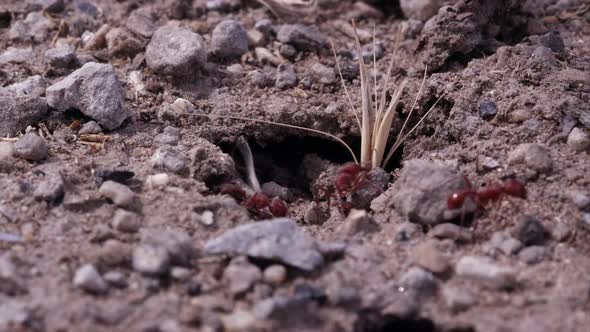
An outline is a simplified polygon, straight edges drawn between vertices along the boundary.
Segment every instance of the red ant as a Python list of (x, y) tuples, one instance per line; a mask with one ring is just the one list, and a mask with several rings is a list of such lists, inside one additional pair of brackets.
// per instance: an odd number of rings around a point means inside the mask
[(271, 200), (265, 193), (255, 193), (248, 197), (246, 193), (236, 184), (223, 184), (220, 189), (220, 194), (226, 194), (234, 198), (252, 214), (259, 218), (283, 217), (287, 215), (288, 210), (284, 202), (279, 197), (273, 197)]
[(458, 209), (463, 207), (466, 198), (470, 198), (474, 201), (478, 208), (482, 208), (491, 201), (498, 201), (502, 195), (507, 195), (520, 198), (526, 198), (526, 189), (524, 183), (521, 182), (515, 179), (508, 179), (504, 181), (502, 185), (492, 185), (476, 191), (466, 176), (464, 177), (467, 187), (458, 191), (451, 193), (448, 199), (447, 204), (449, 209)]
[(330, 199), (333, 195), (337, 198), (340, 211), (344, 214), (348, 213), (352, 207), (352, 203), (348, 200), (348, 196), (362, 188), (369, 180), (368, 172), (370, 170), (354, 162), (349, 162), (338, 168), (334, 177), (334, 183), (332, 188), (326, 188), (317, 183), (314, 187), (314, 196), (319, 199), (327, 199), (329, 204)]

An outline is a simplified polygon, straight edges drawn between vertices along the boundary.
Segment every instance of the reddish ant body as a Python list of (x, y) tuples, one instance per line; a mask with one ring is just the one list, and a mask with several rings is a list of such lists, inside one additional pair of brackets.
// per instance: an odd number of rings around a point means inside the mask
[(465, 180), (467, 184), (467, 188), (454, 192), (449, 196), (447, 204), (449, 209), (457, 209), (462, 208), (466, 198), (471, 198), (479, 208), (483, 208), (487, 204), (492, 201), (498, 201), (503, 195), (507, 195), (520, 198), (526, 198), (526, 189), (523, 183), (514, 179), (506, 179), (502, 185), (492, 185), (476, 191), (469, 180), (465, 176)]
[(349, 162), (338, 168), (334, 177), (333, 184), (323, 186), (318, 184), (314, 188), (314, 196), (318, 199), (327, 199), (329, 204), (331, 197), (335, 196), (338, 202), (339, 209), (343, 214), (347, 214), (352, 207), (352, 203), (347, 200), (349, 195), (352, 194), (362, 188), (369, 180), (368, 169), (354, 162)]
[(223, 184), (220, 189), (220, 194), (227, 194), (235, 199), (251, 213), (258, 218), (262, 218), (283, 217), (287, 215), (288, 210), (284, 202), (279, 197), (273, 197), (271, 200), (265, 193), (255, 193), (248, 197), (244, 191), (237, 184)]

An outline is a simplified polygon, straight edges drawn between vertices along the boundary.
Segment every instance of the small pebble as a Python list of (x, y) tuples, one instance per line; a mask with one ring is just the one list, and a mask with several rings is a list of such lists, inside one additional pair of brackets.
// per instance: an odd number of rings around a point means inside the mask
[(323, 224), (326, 220), (327, 218), (318, 205), (314, 202), (312, 202), (312, 203), (306, 210), (304, 214), (304, 222), (309, 225), (319, 225)]
[(512, 165), (524, 163), (529, 168), (540, 173), (546, 173), (551, 171), (553, 167), (553, 161), (551, 157), (550, 151), (546, 146), (534, 143), (522, 143), (508, 154), (508, 163)]
[(110, 267), (119, 266), (128, 266), (131, 259), (132, 253), (132, 249), (131, 245), (124, 243), (114, 239), (109, 239), (104, 242), (98, 253), (98, 261), (101, 265), (112, 266)]
[(552, 31), (547, 33), (540, 37), (540, 41), (542, 45), (550, 49), (554, 52), (561, 52), (565, 49), (565, 45), (563, 40), (558, 32)]
[(76, 67), (79, 63), (75, 53), (73, 49), (67, 46), (63, 46), (59, 47), (53, 48), (47, 50), (44, 55), (44, 60), (47, 65), (51, 67), (56, 68), (63, 69)]
[(436, 274), (443, 274), (449, 271), (451, 266), (449, 259), (440, 250), (436, 245), (435, 241), (429, 240), (419, 245), (414, 249), (413, 253), (414, 261), (416, 264), (429, 271)]
[(548, 249), (543, 246), (530, 246), (520, 251), (519, 256), (520, 260), (529, 265), (533, 265), (538, 263), (545, 259), (549, 254)]
[(154, 71), (160, 74), (178, 76), (184, 76), (192, 71), (194, 67), (199, 67), (205, 64), (207, 55), (203, 38), (199, 35), (185, 28), (169, 26), (164, 26), (156, 30), (146, 48), (145, 57), (147, 65)]
[(465, 229), (455, 224), (449, 223), (444, 223), (435, 226), (428, 232), (428, 236), (440, 239), (451, 239), (459, 243), (471, 243), (473, 240), (473, 234), (467, 229)]
[(81, 134), (97, 134), (102, 133), (102, 130), (99, 124), (95, 121), (89, 121), (82, 125), (82, 126), (78, 133)]
[(287, 269), (282, 265), (271, 265), (264, 270), (263, 275), (263, 280), (267, 283), (268, 283), (272, 285), (279, 285), (283, 283), (286, 279), (287, 277)]
[(568, 136), (567, 141), (568, 146), (573, 150), (577, 152), (581, 152), (586, 151), (590, 149), (590, 136), (580, 128), (574, 128)]
[(22, 137), (14, 144), (15, 156), (31, 161), (38, 161), (47, 158), (48, 154), (48, 147), (46, 141), (33, 132), (29, 132)]
[(279, 48), (279, 54), (285, 58), (287, 59), (294, 60), (297, 54), (297, 50), (292, 45), (288, 44), (282, 44)]
[(254, 284), (262, 280), (262, 273), (258, 267), (248, 262), (248, 261), (244, 256), (235, 257), (226, 268), (223, 273), (223, 279), (228, 285), (230, 292), (235, 295), (243, 294), (247, 292), (252, 288)]
[(188, 161), (183, 155), (176, 151), (170, 148), (163, 147), (156, 150), (152, 156), (151, 163), (154, 168), (162, 168), (170, 171), (176, 173), (180, 173), (184, 172), (187, 168)]
[(492, 119), (497, 115), (498, 111), (496, 103), (490, 100), (483, 100), (479, 105), (479, 114), (482, 119), (487, 121)]
[(532, 117), (532, 113), (527, 109), (519, 109), (512, 111), (509, 115), (509, 122), (514, 123), (520, 123), (530, 119)]
[(125, 275), (121, 272), (117, 271), (109, 271), (103, 275), (103, 279), (110, 285), (117, 288), (126, 288), (128, 284), (127, 283), (127, 279)]
[(458, 276), (470, 278), (478, 281), (487, 286), (497, 289), (512, 289), (516, 284), (516, 271), (511, 268), (498, 265), (486, 257), (472, 256), (463, 256), (457, 263), (455, 267), (455, 271)]
[(163, 275), (169, 272), (170, 266), (170, 256), (167, 249), (161, 246), (141, 244), (134, 249), (133, 254), (133, 269), (138, 272), (148, 275)]
[(539, 220), (532, 216), (525, 215), (521, 217), (513, 230), (513, 234), (522, 244), (526, 246), (537, 245), (543, 244), (547, 238), (547, 232), (544, 227)]
[(287, 64), (282, 64), (277, 67), (276, 79), (275, 84), (277, 88), (281, 89), (285, 89), (294, 87), (297, 83), (297, 75), (294, 70), (293, 65)]
[(297, 24), (287, 24), (280, 27), (277, 33), (277, 38), (280, 42), (290, 44), (297, 48), (298, 50), (307, 51), (316, 51), (322, 49), (327, 44), (317, 27), (313, 26)]
[(182, 267), (173, 267), (170, 272), (171, 277), (176, 280), (183, 281), (187, 280), (191, 277), (192, 273), (190, 269)]
[(101, 186), (99, 192), (102, 196), (112, 201), (116, 205), (122, 207), (126, 207), (132, 204), (135, 198), (135, 193), (128, 187), (124, 185), (114, 181), (108, 181), (104, 182)]
[(153, 188), (163, 188), (167, 186), (169, 182), (170, 178), (168, 174), (164, 173), (158, 173), (160, 174), (151, 175), (147, 177), (146, 183), (148, 187)]
[(353, 236), (357, 234), (368, 233), (378, 230), (378, 226), (372, 219), (367, 212), (368, 211), (362, 210), (352, 209), (342, 224), (338, 227), (337, 232), (342, 235), (348, 237)]
[(100, 294), (104, 293), (108, 291), (108, 285), (100, 275), (94, 266), (90, 264), (85, 264), (77, 270), (74, 277), (73, 282), (75, 286), (82, 289), (87, 292), (95, 294)]
[(467, 290), (450, 286), (445, 286), (442, 290), (442, 296), (448, 309), (453, 312), (456, 313), (467, 310), (471, 307), (476, 304), (476, 300), (474, 296)]
[(319, 83), (327, 85), (332, 84), (336, 81), (336, 75), (334, 70), (335, 69), (324, 65), (320, 63), (315, 63), (311, 68), (312, 73), (315, 78)]
[(572, 227), (567, 224), (568, 223), (561, 222), (560, 223), (556, 223), (552, 231), (552, 238), (557, 241), (559, 242), (563, 242), (569, 238), (572, 233)]
[(417, 291), (421, 294), (426, 295), (432, 295), (437, 291), (438, 285), (436, 278), (429, 272), (419, 267), (412, 267), (405, 273), (401, 277), (399, 283), (402, 286), (407, 289), (412, 289)]
[(248, 51), (248, 36), (244, 28), (239, 22), (232, 20), (224, 20), (215, 27), (211, 35), (211, 52), (217, 56), (223, 58), (235, 58), (239, 57)]
[(112, 223), (113, 228), (118, 231), (126, 233), (136, 233), (140, 229), (141, 225), (141, 221), (139, 216), (135, 213), (122, 209), (117, 209), (113, 218)]

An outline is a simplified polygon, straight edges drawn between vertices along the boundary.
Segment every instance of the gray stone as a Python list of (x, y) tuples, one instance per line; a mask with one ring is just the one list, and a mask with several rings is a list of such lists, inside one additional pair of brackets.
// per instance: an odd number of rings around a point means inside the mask
[(143, 37), (147, 38), (151, 38), (157, 27), (154, 22), (155, 18), (153, 14), (149, 8), (145, 7), (141, 7), (138, 9), (133, 11), (128, 18), (126, 23), (126, 27), (132, 32)]
[(341, 235), (348, 237), (353, 236), (357, 234), (364, 234), (373, 232), (378, 230), (379, 226), (374, 222), (367, 212), (368, 211), (362, 210), (352, 209), (342, 224), (337, 228), (336, 232)]
[(559, 242), (563, 242), (569, 238), (572, 234), (573, 230), (571, 226), (568, 224), (564, 222), (559, 222), (555, 224), (551, 234), (553, 239)]
[(245, 257), (235, 257), (224, 270), (222, 278), (229, 288), (229, 291), (234, 295), (242, 295), (250, 290), (254, 284), (262, 280), (262, 273), (258, 267), (248, 262)]
[(170, 276), (174, 279), (180, 281), (184, 281), (188, 280), (191, 276), (192, 275), (192, 271), (188, 268), (180, 267), (176, 266), (178, 267), (173, 267), (170, 272)]
[(165, 169), (175, 173), (181, 173), (187, 170), (187, 159), (175, 150), (163, 147), (156, 150), (151, 159), (152, 167), (157, 168)]
[(162, 247), (166, 249), (170, 257), (171, 264), (185, 266), (190, 266), (192, 261), (196, 255), (196, 249), (190, 236), (183, 230), (179, 228), (169, 228), (165, 229), (145, 229), (141, 231), (141, 243)]
[(103, 275), (103, 279), (111, 286), (118, 288), (123, 288), (127, 287), (127, 279), (125, 275), (121, 272), (117, 271), (109, 271)]
[(429, 272), (419, 267), (412, 267), (400, 277), (399, 283), (403, 288), (414, 290), (423, 295), (434, 295), (438, 287), (437, 279)]
[(329, 67), (320, 63), (314, 63), (316, 64), (312, 65), (311, 70), (312, 74), (317, 81), (322, 84), (333, 84), (336, 80), (336, 75), (334, 69), (335, 68)]
[(319, 206), (314, 202), (312, 202), (310, 206), (305, 210), (303, 219), (306, 224), (311, 225), (319, 225), (323, 224), (326, 220), (328, 216), (325, 215), (320, 206)]
[(34, 322), (34, 318), (33, 309), (28, 308), (26, 304), (19, 303), (12, 301), (3, 301), (0, 305), (0, 331), (14, 331), (14, 328), (20, 329), (22, 327), (31, 326)]
[(46, 100), (35, 95), (20, 94), (10, 89), (0, 87), (0, 105), (2, 105), (0, 112), (0, 136), (11, 136), (15, 135), (19, 132), (24, 131), (28, 126), (36, 124), (39, 121), (47, 114), (48, 110)]
[(60, 47), (52, 48), (47, 50), (44, 55), (44, 61), (48, 66), (53, 68), (60, 69), (75, 68), (79, 63), (75, 51), (71, 48), (67, 46), (62, 46)]
[(32, 8), (30, 9), (37, 11), (43, 11), (53, 13), (58, 13), (62, 12), (65, 8), (65, 4), (64, 0), (31, 0), (27, 2), (29, 2)]
[(95, 121), (89, 121), (82, 125), (82, 126), (80, 130), (79, 129), (79, 134), (97, 134), (102, 133), (102, 129), (99, 124)]
[(281, 42), (290, 44), (294, 46), (299, 50), (306, 51), (318, 51), (325, 47), (327, 44), (317, 27), (298, 24), (287, 24), (280, 27), (277, 33), (277, 39)]
[(211, 11), (227, 12), (230, 11), (235, 10), (239, 8), (241, 4), (241, 0), (207, 0), (206, 4), (206, 8)]
[(445, 304), (450, 311), (456, 313), (467, 310), (471, 307), (476, 304), (477, 301), (471, 292), (467, 291), (467, 290), (450, 286), (446, 286), (442, 288), (441, 294), (444, 300)]
[(272, 20), (268, 19), (260, 19), (262, 20), (257, 20), (254, 26), (255, 29), (263, 33), (267, 37), (272, 37), (275, 32), (274, 31)]
[(541, 173), (547, 173), (551, 171), (553, 167), (553, 162), (549, 150), (546, 146), (535, 143), (523, 143), (508, 154), (508, 163), (512, 165), (517, 164), (524, 164), (531, 169)]
[(437, 245), (436, 241), (429, 240), (415, 247), (413, 251), (413, 257), (415, 264), (433, 273), (438, 274), (444, 274), (450, 270), (451, 265), (448, 257), (441, 252)]
[(112, 201), (116, 206), (126, 207), (132, 204), (135, 198), (135, 193), (125, 185), (114, 181), (104, 181), (99, 190), (99, 193), (104, 197)]
[[(385, 51), (383, 44), (380, 42), (375, 43), (375, 44), (372, 42), (362, 46), (361, 51), (361, 55), (364, 63), (368, 64), (373, 62), (373, 60), (379, 60), (384, 57)], [(358, 58), (358, 55), (355, 56)]]
[(94, 119), (106, 129), (111, 130), (120, 126), (131, 114), (129, 110), (125, 108), (124, 101), (124, 93), (113, 66), (108, 64), (102, 64), (91, 62), (85, 64), (83, 67), (75, 71), (59, 82), (47, 88), (47, 101), (48, 105), (59, 110), (64, 111), (73, 108), (80, 110), (82, 113)]
[(25, 63), (30, 62), (34, 60), (34, 54), (32, 48), (22, 48), (8, 47), (5, 51), (0, 54), (0, 64), (15, 63)]
[(324, 265), (324, 258), (319, 250), (315, 240), (307, 236), (303, 230), (292, 220), (285, 217), (238, 226), (207, 242), (204, 248), (205, 253), (211, 255), (225, 254), (236, 255), (243, 255), (280, 262), (306, 271), (312, 271)]
[(140, 229), (141, 225), (141, 221), (140, 216), (135, 213), (122, 209), (117, 209), (113, 217), (112, 221), (112, 225), (114, 229), (121, 232), (130, 233), (135, 233)]
[(27, 289), (23, 283), (23, 279), (21, 275), (20, 276), (17, 270), (17, 267), (14, 262), (13, 257), (10, 253), (4, 253), (0, 258), (0, 294), (5, 294), (9, 296), (21, 295), (27, 293)]
[(388, 172), (379, 167), (375, 167), (368, 172), (367, 175), (368, 180), (351, 194), (351, 202), (353, 207), (359, 209), (369, 209), (372, 201), (386, 190), (391, 177)]
[(506, 232), (499, 231), (494, 233), (488, 242), (484, 246), (484, 251), (491, 256), (495, 256), (498, 251), (507, 256), (515, 255), (524, 245), (518, 240), (512, 237)]
[(285, 58), (287, 59), (294, 60), (297, 54), (297, 49), (293, 46), (289, 44), (282, 44), (279, 48), (279, 54)]
[(401, 25), (401, 29), (403, 36), (407, 39), (415, 39), (421, 32), (424, 26), (424, 22), (414, 19), (410, 19), (402, 21)]
[(295, 72), (293, 65), (287, 64), (282, 64), (278, 66), (276, 74), (276, 79), (275, 84), (277, 88), (282, 89), (291, 88), (297, 85), (297, 75)]
[(12, 24), (10, 29), (8, 32), (8, 38), (12, 40), (32, 40), (36, 42), (43, 42), (47, 37), (50, 30), (54, 27), (54, 23), (40, 12), (30, 12), (24, 20), (19, 20)]
[(265, 269), (263, 273), (263, 281), (272, 285), (279, 285), (283, 283), (286, 279), (287, 277), (287, 270), (284, 266), (280, 265), (271, 265)]
[(108, 285), (101, 276), (96, 269), (92, 264), (85, 264), (76, 271), (73, 281), (74, 285), (79, 288), (87, 292), (95, 294), (100, 294), (104, 293), (108, 291)]
[(448, 197), (453, 192), (467, 187), (467, 183), (461, 174), (448, 166), (424, 160), (410, 160), (405, 162), (399, 178), (385, 193), (393, 206), (411, 221), (424, 225), (435, 225), (458, 218), (458, 214), (473, 212), (467, 204), (464, 209), (457, 209), (466, 211), (454, 211), (454, 213), (448, 209)]
[(540, 37), (540, 41), (542, 45), (550, 49), (554, 52), (561, 52), (565, 49), (565, 45), (563, 40), (558, 32), (554, 31), (551, 31), (547, 33)]
[(549, 251), (546, 247), (542, 246), (529, 246), (520, 251), (519, 256), (520, 260), (529, 265), (533, 265), (538, 263), (542, 261), (549, 256)]
[(29, 132), (20, 138), (14, 145), (15, 152), (15, 156), (31, 161), (38, 161), (47, 158), (49, 149), (45, 140), (33, 132)]
[(568, 136), (567, 143), (570, 148), (577, 152), (581, 152), (586, 151), (590, 149), (590, 136), (580, 128), (574, 128)]
[(493, 119), (496, 115), (498, 113), (498, 109), (496, 103), (493, 101), (489, 100), (485, 100), (481, 101), (479, 105), (479, 114), (482, 119), (487, 121)]
[(512, 289), (516, 284), (516, 271), (509, 267), (499, 266), (486, 257), (474, 256), (464, 256), (456, 263), (455, 271), (458, 276), (464, 277), (476, 280), (486, 286), (496, 289)]
[(532, 216), (525, 215), (520, 217), (516, 225), (512, 231), (513, 235), (522, 242), (525, 246), (538, 245), (543, 244), (547, 239), (547, 235), (548, 233), (545, 228), (539, 220)]
[(251, 82), (255, 85), (260, 88), (264, 88), (269, 86), (272, 85), (273, 81), (270, 75), (260, 70), (253, 70), (249, 75)]
[(442, 4), (440, 0), (400, 0), (400, 6), (404, 15), (408, 18), (425, 21), (436, 15), (438, 11)]
[(216, 56), (224, 58), (234, 58), (239, 57), (248, 51), (248, 37), (246, 32), (242, 25), (238, 22), (233, 20), (224, 20), (217, 25), (212, 32), (211, 41), (211, 52)]
[(193, 71), (195, 67), (199, 67), (205, 64), (206, 60), (206, 51), (204, 42), (201, 36), (187, 29), (178, 27), (168, 26), (159, 28), (155, 31), (150, 42), (147, 46), (145, 56), (147, 64), (151, 69), (160, 74), (178, 76), (184, 76)]
[(46, 86), (45, 79), (39, 75), (35, 75), (30, 77), (24, 81), (13, 84), (6, 87), (7, 89), (15, 92), (20, 95), (27, 95), (39, 97), (45, 94)]
[(138, 53), (142, 51), (145, 45), (145, 42), (137, 37), (128, 30), (124, 28), (113, 28), (105, 35), (109, 56), (114, 57), (134, 57)]
[(15, 161), (14, 154), (15, 152), (13, 143), (9, 142), (0, 142), (0, 172), (10, 172), (12, 169)]
[(167, 274), (170, 268), (170, 256), (168, 250), (162, 246), (145, 244), (141, 244), (135, 248), (133, 252), (132, 264), (135, 271), (148, 275), (162, 275)]
[(429, 236), (440, 239), (451, 239), (459, 243), (469, 243), (473, 242), (473, 235), (471, 231), (455, 224), (449, 223), (445, 223), (434, 226), (428, 233)]
[(177, 128), (168, 126), (164, 128), (163, 132), (157, 135), (154, 139), (154, 143), (158, 144), (159, 145), (170, 145), (172, 146), (177, 145), (180, 139), (180, 130)]
[(34, 192), (33, 196), (38, 199), (47, 201), (54, 202), (58, 200), (63, 197), (64, 193), (64, 182), (62, 176), (59, 174), (48, 174), (47, 176), (48, 178), (43, 180), (37, 187)]
[(578, 190), (571, 190), (567, 192), (567, 195), (572, 202), (578, 209), (583, 210), (584, 210), (590, 207), (590, 196), (583, 192)]

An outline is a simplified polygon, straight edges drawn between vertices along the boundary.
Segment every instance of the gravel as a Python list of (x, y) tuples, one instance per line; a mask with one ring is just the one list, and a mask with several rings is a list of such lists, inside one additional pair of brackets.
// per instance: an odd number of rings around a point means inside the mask
[(317, 81), (322, 84), (327, 84), (325, 85), (333, 84), (336, 80), (336, 74), (334, 68), (324, 65), (320, 63), (316, 63), (311, 66), (311, 70), (312, 74)]
[(95, 267), (91, 264), (85, 264), (78, 269), (75, 274), (73, 281), (74, 285), (79, 288), (87, 292), (95, 294), (102, 294), (108, 292), (108, 285), (101, 276)]
[(89, 121), (85, 123), (84, 123), (80, 129), (78, 133), (81, 134), (97, 134), (102, 133), (102, 129), (99, 124), (95, 121)]
[(265, 259), (289, 265), (305, 271), (312, 271), (322, 266), (325, 261), (314, 240), (306, 235), (293, 220), (285, 218), (264, 221), (238, 226), (207, 242), (204, 248), (205, 253), (211, 255), (227, 254), (232, 255), (246, 255), (255, 258)]
[(33, 194), (34, 197), (38, 199), (51, 202), (55, 202), (60, 199), (64, 197), (65, 184), (63, 179), (60, 174), (48, 174), (46, 179), (39, 183)]
[(535, 143), (523, 143), (509, 153), (508, 158), (508, 163), (512, 165), (517, 164), (524, 164), (529, 168), (540, 173), (547, 173), (551, 171), (553, 167), (553, 161), (550, 154), (550, 150), (546, 146)]
[(484, 285), (496, 289), (512, 289), (516, 284), (516, 271), (511, 268), (498, 265), (488, 258), (487, 257), (473, 256), (464, 256), (456, 263), (455, 270), (457, 276), (469, 278), (479, 282)]
[(164, 247), (156, 245), (141, 244), (133, 250), (132, 265), (134, 270), (142, 274), (158, 276), (167, 274), (170, 268), (170, 254)]
[(140, 229), (141, 225), (141, 220), (140, 216), (135, 213), (122, 209), (117, 209), (113, 217), (112, 222), (112, 226), (115, 230), (126, 233), (136, 233)]
[(39, 161), (44, 159), (48, 157), (48, 153), (49, 149), (45, 140), (33, 132), (29, 132), (20, 138), (14, 145), (15, 152), (15, 156), (31, 161)]
[(550, 255), (549, 249), (543, 246), (529, 246), (520, 251), (519, 256), (518, 254), (520, 260), (529, 265), (533, 265), (541, 262)]
[(239, 57), (248, 51), (248, 36), (242, 24), (233, 20), (225, 20), (217, 24), (212, 33), (211, 38), (211, 47), (210, 51), (217, 57), (224, 58), (237, 58)]
[(573, 150), (577, 152), (581, 152), (585, 151), (590, 150), (590, 136), (586, 132), (579, 128), (574, 128), (568, 136), (567, 141), (568, 146)]
[[(457, 213), (452, 213), (448, 208), (447, 203), (449, 195), (456, 190), (465, 188), (467, 184), (461, 174), (450, 167), (443, 164), (424, 160), (409, 160), (404, 162), (402, 170), (398, 179), (386, 192), (371, 203), (371, 210), (387, 213), (393, 206), (403, 215), (411, 221), (419, 224), (432, 226), (458, 218)], [(471, 212), (467, 206), (465, 211), (459, 211), (467, 214)]]
[(45, 80), (42, 76), (38, 75), (34, 75), (21, 82), (15, 83), (10, 85), (6, 87), (7, 89), (15, 92), (20, 95), (26, 95), (40, 97), (45, 94), (46, 84)]
[(102, 64), (91, 62), (85, 64), (82, 68), (78, 69), (61, 81), (47, 88), (47, 104), (52, 107), (58, 110), (63, 111), (73, 108), (80, 110), (81, 112), (95, 120), (103, 127), (109, 130), (112, 130), (120, 126), (124, 120), (131, 116), (131, 112), (125, 107), (124, 98), (124, 93), (113, 66), (109, 64)]
[(100, 194), (111, 201), (116, 205), (121, 207), (125, 207), (130, 206), (133, 202), (135, 198), (135, 193), (125, 185), (119, 183), (114, 181), (105, 181), (101, 186), (99, 190)]
[(536, 218), (532, 216), (525, 215), (520, 217), (516, 225), (512, 231), (513, 235), (525, 246), (538, 245), (543, 244), (547, 240), (548, 236), (548, 232), (540, 221)]
[(279, 285), (283, 283), (287, 278), (287, 270), (283, 265), (271, 265), (266, 268), (263, 273), (263, 280), (267, 283), (273, 285)]
[(10, 142), (0, 142), (0, 172), (9, 172), (12, 168), (15, 161), (14, 155), (15, 151), (14, 148), (14, 144)]
[(75, 52), (71, 47), (65, 46), (59, 46), (61, 47), (52, 48), (47, 50), (44, 55), (44, 60), (47, 65), (54, 68), (61, 69), (76, 68), (79, 64), (78, 59)]
[(277, 38), (280, 42), (290, 44), (299, 50), (304, 51), (318, 51), (327, 46), (327, 43), (317, 27), (313, 26), (298, 24), (287, 24), (282, 26), (278, 29)]
[(45, 98), (41, 98), (36, 94), (29, 95), (18, 93), (12, 89), (0, 87), (0, 104), (2, 107), (0, 110), (0, 137), (12, 136), (24, 130), (29, 126), (35, 124), (43, 118), (48, 112), (47, 103)]
[(285, 89), (294, 87), (297, 83), (297, 75), (295, 72), (293, 65), (287, 64), (280, 64), (277, 69), (275, 84), (277, 88), (281, 89)]
[(492, 119), (497, 115), (498, 111), (498, 109), (496, 103), (490, 100), (484, 100), (480, 102), (479, 107), (479, 114), (482, 119), (488, 121)]
[(164, 169), (170, 171), (174, 173), (181, 173), (185, 172), (188, 168), (188, 162), (186, 158), (174, 148), (163, 147), (156, 150), (152, 156), (151, 161), (152, 167), (159, 169)]
[(240, 256), (233, 259), (228, 266), (224, 270), (222, 279), (228, 286), (229, 290), (234, 296), (238, 295), (242, 295), (247, 292), (258, 282), (262, 280), (262, 273), (258, 267), (248, 262), (247, 258)]
[(154, 72), (165, 75), (180, 76), (184, 76), (191, 72), (196, 68), (203, 66), (205, 64), (207, 54), (204, 42), (201, 36), (187, 29), (178, 27), (168, 26), (159, 28), (155, 31), (146, 49), (145, 56), (147, 64)]

